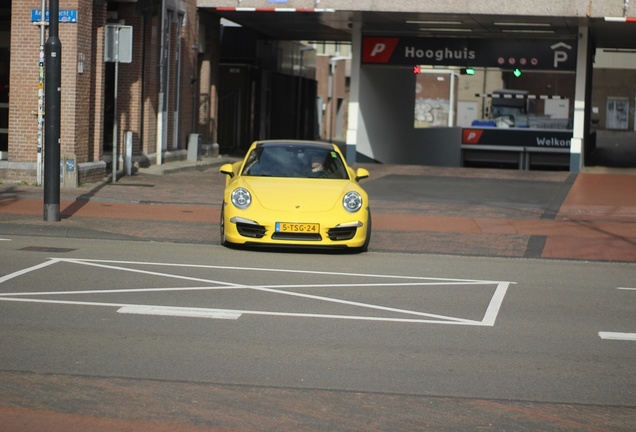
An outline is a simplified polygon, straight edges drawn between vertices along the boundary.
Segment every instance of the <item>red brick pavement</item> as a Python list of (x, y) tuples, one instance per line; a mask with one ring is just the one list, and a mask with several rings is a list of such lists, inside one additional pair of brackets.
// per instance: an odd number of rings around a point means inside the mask
[(0, 400), (11, 402), (0, 407), (0, 432), (203, 432), (260, 431), (294, 432), (303, 431), (434, 431), (438, 432), (473, 431), (580, 431), (613, 432), (630, 430), (636, 419), (636, 409), (625, 407), (507, 401), (312, 389), (240, 386), (116, 378), (109, 378), (0, 372)]

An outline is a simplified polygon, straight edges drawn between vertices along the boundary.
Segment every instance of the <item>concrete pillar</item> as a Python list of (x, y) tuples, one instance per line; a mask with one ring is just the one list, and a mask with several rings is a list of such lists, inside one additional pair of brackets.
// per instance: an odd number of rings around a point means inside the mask
[(584, 155), (585, 141), (588, 135), (589, 129), (589, 119), (587, 106), (590, 100), (591, 84), (591, 68), (588, 66), (591, 61), (589, 45), (589, 34), (587, 26), (580, 26), (577, 50), (577, 58), (576, 77), (573, 122), (573, 135), (570, 150), (570, 172), (580, 172), (584, 164)]
[(361, 23), (359, 17), (355, 13), (354, 18), (352, 32), (351, 57), (351, 72), (347, 130), (346, 137), (346, 156), (347, 162), (350, 166), (356, 162), (356, 150), (359, 132), (358, 128), (361, 123), (361, 115), (359, 107), (360, 89), (360, 74), (362, 51), (362, 40)]

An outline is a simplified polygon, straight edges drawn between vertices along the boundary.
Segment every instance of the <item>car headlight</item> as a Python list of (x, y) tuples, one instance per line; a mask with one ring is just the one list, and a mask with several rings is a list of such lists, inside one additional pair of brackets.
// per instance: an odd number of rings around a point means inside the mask
[(352, 213), (357, 212), (362, 206), (362, 198), (360, 194), (354, 191), (346, 193), (343, 199), (343, 205), (346, 210)]
[(250, 192), (246, 189), (241, 187), (234, 190), (231, 195), (231, 201), (237, 208), (242, 209), (247, 209), (250, 205), (252, 200)]

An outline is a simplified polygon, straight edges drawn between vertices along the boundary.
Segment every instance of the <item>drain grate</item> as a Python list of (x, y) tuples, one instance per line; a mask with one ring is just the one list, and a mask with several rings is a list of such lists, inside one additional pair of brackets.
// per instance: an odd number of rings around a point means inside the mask
[(30, 247), (24, 247), (19, 250), (37, 252), (58, 253), (64, 253), (74, 251), (77, 249), (70, 248), (48, 247), (44, 247), (28, 246)]

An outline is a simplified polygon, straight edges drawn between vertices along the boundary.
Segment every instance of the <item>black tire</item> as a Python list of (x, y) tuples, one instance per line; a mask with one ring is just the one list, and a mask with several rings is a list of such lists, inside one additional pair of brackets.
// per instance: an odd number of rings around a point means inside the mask
[(228, 246), (229, 244), (225, 236), (225, 232), (224, 211), (224, 205), (222, 205), (221, 212), (219, 228), (220, 226), (220, 242), (222, 246)]
[(368, 252), (370, 242), (371, 238), (372, 222), (371, 217), (371, 213), (369, 212), (368, 218), (368, 222), (366, 238), (364, 244), (357, 250), (361, 253), (364, 252)]

